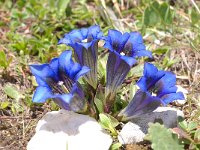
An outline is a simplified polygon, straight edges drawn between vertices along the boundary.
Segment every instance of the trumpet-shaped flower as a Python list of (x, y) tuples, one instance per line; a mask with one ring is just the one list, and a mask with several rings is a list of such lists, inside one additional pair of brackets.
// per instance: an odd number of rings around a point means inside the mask
[(183, 100), (184, 96), (182, 92), (177, 92), (177, 87), (175, 86), (176, 82), (176, 77), (173, 73), (165, 71), (159, 70), (153, 65), (149, 63), (145, 63), (143, 75), (137, 83), (140, 89), (137, 91), (134, 97), (126, 108), (118, 115), (123, 116), (124, 116), (125, 119), (137, 117), (140, 115), (150, 112), (151, 112), (157, 108), (160, 104), (166, 105), (171, 102), (175, 100)]
[(35, 77), (38, 84), (38, 87), (37, 87), (33, 97), (33, 102), (44, 103), (47, 99), (52, 98), (61, 108), (78, 112), (84, 111), (86, 108), (86, 102), (84, 99), (84, 94), (78, 82), (78, 79), (82, 76), (86, 74), (90, 69), (87, 67), (74, 62), (71, 58), (72, 52), (70, 51), (65, 51), (57, 58), (52, 59), (50, 63), (49, 64), (35, 65), (30, 65), (30, 68), (32, 73)]
[(151, 57), (152, 57), (152, 53), (150, 51), (146, 50), (146, 47), (143, 42), (143, 39), (140, 33), (138, 32), (133, 32), (127, 33), (127, 32), (123, 34), (120, 32), (116, 30), (109, 30), (108, 32), (108, 36), (102, 38), (106, 41), (105, 42), (104, 48), (108, 48), (111, 52), (115, 51), (120, 54), (123, 55), (129, 56), (135, 58), (144, 56)]
[(59, 40), (59, 44), (65, 44), (70, 46), (74, 49), (75, 53), (75, 59), (82, 65), (87, 66), (91, 69), (89, 73), (86, 75), (84, 77), (89, 84), (95, 88), (97, 87), (97, 70), (98, 44), (99, 38), (100, 40), (103, 35), (103, 34), (101, 31), (99, 26), (95, 25), (88, 28), (85, 28), (74, 30), (64, 35), (64, 38), (63, 38)]
[(146, 50), (146, 48), (143, 42), (142, 36), (137, 32), (126, 33), (122, 34), (122, 33), (116, 30), (109, 30), (108, 32), (108, 36), (104, 37), (105, 42), (104, 47), (105, 48), (109, 49), (109, 54), (107, 62), (107, 66), (106, 71), (107, 69), (106, 91), (106, 95), (109, 97), (113, 97), (114, 96), (109, 96), (115, 93), (117, 89), (123, 82), (128, 73), (133, 65), (137, 63), (136, 58), (139, 57), (145, 56), (150, 57), (152, 57), (151, 52)]

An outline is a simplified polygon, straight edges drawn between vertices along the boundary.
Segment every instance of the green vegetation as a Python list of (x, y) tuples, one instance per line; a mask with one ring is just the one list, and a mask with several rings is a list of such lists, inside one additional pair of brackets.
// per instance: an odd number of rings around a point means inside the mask
[[(200, 119), (200, 37), (200, 3), (186, 0), (179, 1), (171, 0), (167, 1), (157, 0), (140, 0), (136, 1), (126, 0), (79, 0), (75, 1), (67, 0), (43, 0), (39, 1), (35, 0), (0, 0), (0, 103), (0, 120), (5, 119), (4, 129), (0, 124), (0, 130), (7, 130), (11, 132), (11, 139), (4, 139), (7, 145), (12, 144), (8, 141), (20, 141), (20, 144), (14, 142), (13, 148), (15, 144), (22, 149), (26, 144), (33, 132), (36, 123), (43, 113), (50, 110), (58, 110), (56, 103), (49, 102), (44, 105), (32, 103), (32, 95), (36, 85), (35, 79), (30, 75), (29, 64), (40, 62), (45, 63), (65, 50), (70, 48), (62, 45), (57, 45), (58, 40), (66, 33), (76, 28), (87, 27), (98, 23), (106, 34), (108, 29), (115, 28), (124, 31), (141, 31), (148, 49), (153, 52), (154, 58), (153, 63), (158, 67), (165, 70), (170, 70), (176, 73), (178, 80), (178, 84), (187, 89), (189, 93), (187, 99), (187, 103), (182, 106), (177, 105), (173, 102), (172, 106), (182, 109), (186, 117), (184, 121), (180, 121), (180, 129), (176, 134), (157, 124), (151, 126), (149, 140), (153, 143), (152, 148), (156, 149), (158, 142), (154, 135), (153, 130), (157, 132), (161, 130), (160, 134), (165, 134), (172, 143), (183, 142), (178, 146), (181, 150), (182, 146), (199, 149), (200, 129), (199, 125)], [(130, 73), (125, 83), (127, 86), (117, 95), (122, 99), (126, 100), (134, 95), (135, 88), (133, 84), (129, 84), (131, 80), (137, 78), (142, 72), (141, 66), (138, 64), (138, 75)], [(104, 114), (100, 114), (100, 121), (103, 127), (109, 130), (113, 136), (117, 135), (115, 127), (119, 124), (112, 119)], [(105, 67), (105, 59), (104, 54), (107, 52), (102, 49), (99, 53), (101, 58), (100, 69)], [(13, 119), (17, 122), (16, 128), (11, 128), (9, 120)], [(101, 82), (105, 83), (105, 72), (101, 72)], [(101, 103), (100, 99), (96, 98), (95, 103)], [(177, 137), (177, 133), (180, 136), (180, 132), (184, 133), (182, 137)], [(124, 104), (115, 105), (116, 109)], [(114, 147), (119, 147), (118, 142)], [(97, 109), (101, 112), (101, 106)], [(6, 133), (1, 137), (7, 137)], [(19, 140), (15, 137), (19, 134)]]
[(164, 150), (174, 149), (179, 150), (183, 150), (183, 144), (180, 143), (178, 139), (178, 136), (174, 134), (169, 130), (171, 129), (167, 129), (163, 126), (165, 125), (161, 125), (158, 123), (154, 123), (156, 124), (150, 124), (150, 129), (149, 127), (148, 132), (147, 139), (150, 140), (152, 143), (152, 148), (155, 150), (163, 149)]

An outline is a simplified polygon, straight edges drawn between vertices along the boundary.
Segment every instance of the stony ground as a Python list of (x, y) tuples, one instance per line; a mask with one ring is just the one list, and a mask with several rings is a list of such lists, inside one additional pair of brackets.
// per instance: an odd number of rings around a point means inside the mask
[[(12, 57), (12, 61), (7, 69), (0, 68), (0, 134), (0, 149), (5, 150), (25, 150), (27, 143), (33, 135), (35, 131), (35, 127), (38, 121), (46, 112), (57, 109), (51, 102), (43, 105), (38, 105), (31, 103), (32, 94), (35, 88), (33, 79), (30, 73), (28, 65), (34, 62), (48, 61), (53, 56), (54, 56), (58, 53), (54, 51), (54, 40), (50, 41), (48, 49), (50, 49), (44, 58), (38, 51), (25, 54), (21, 54), (20, 48), (15, 48), (20, 45), (12, 46), (19, 40), (22, 44), (22, 40), (16, 34), (16, 39), (12, 38), (12, 33), (16, 33), (25, 36), (26, 38), (32, 36), (42, 36), (43, 33), (43, 27), (39, 28), (37, 33), (32, 25), (36, 21), (39, 27), (43, 22), (46, 28), (46, 24), (56, 26), (52, 33), (59, 34), (63, 34), (57, 31), (63, 30), (62, 29), (61, 23), (51, 16), (52, 20), (46, 22), (45, 19), (41, 19), (35, 20), (32, 16), (19, 18), (18, 22), (14, 22), (16, 17), (11, 15), (17, 15), (12, 11), (19, 8), (19, 12), (23, 12), (25, 4), (18, 4), (23, 2), (19, 0), (19, 1), (0, 2), (0, 4), (5, 4), (0, 7), (0, 35), (1, 39), (0, 46), (0, 50), (4, 51), (8, 59)], [(173, 107), (177, 107), (183, 111), (187, 120), (191, 120), (200, 121), (199, 115), (200, 91), (200, 52), (195, 49), (183, 37), (185, 31), (180, 31), (180, 39), (175, 39), (178, 40), (173, 42), (174, 38), (165, 38), (161, 40), (162, 45), (170, 47), (170, 53), (154, 54), (154, 58), (153, 62), (157, 64), (162, 64), (160, 68), (173, 71), (177, 76), (177, 84), (188, 90), (187, 104), (180, 106), (175, 103), (169, 104)], [(122, 21), (125, 27), (133, 30), (134, 28), (130, 27), (130, 23), (136, 19), (134, 13), (138, 15), (145, 10), (143, 5), (140, 10), (139, 0), (132, 4), (128, 5), (127, 1), (123, 1), (129, 8), (130, 12), (126, 12), (124, 8), (126, 6), (119, 3), (113, 3), (111, 1), (107, 2), (108, 6), (115, 6), (114, 12), (116, 12), (117, 16), (123, 15)], [(83, 17), (81, 21), (77, 21), (80, 16), (76, 17), (78, 13), (71, 17), (68, 18), (68, 23), (73, 19), (75, 23), (67, 27), (66, 31), (74, 27), (79, 27), (88, 26), (94, 22), (91, 19), (91, 14), (85, 14), (89, 16), (85, 19)], [(142, 150), (147, 150), (151, 149), (150, 144), (151, 143), (145, 142), (134, 145), (127, 145), (122, 147), (122, 149), (131, 150), (131, 149)], [(16, 90), (23, 94), (17, 101), (4, 92), (6, 86), (14, 87)], [(39, 39), (40, 42), (35, 48), (33, 42), (25, 49), (43, 49), (44, 47), (40, 48), (39, 44), (46, 44), (50, 37), (46, 37), (46, 39)], [(180, 6), (177, 12), (187, 19), (188, 15), (183, 10), (193, 6), (187, 3)], [(177, 60), (177, 62), (167, 68), (163, 63), (166, 58), (166, 54), (170, 60)], [(105, 29), (106, 25), (105, 20), (101, 21), (102, 17), (98, 17), (94, 17), (95, 22), (100, 23)], [(156, 45), (155, 47), (151, 46), (152, 50), (160, 46), (155, 44), (150, 37), (145, 40), (146, 43), (150, 45)], [(89, 10), (96, 8), (93, 2), (90, 1), (84, 5)], [(13, 29), (13, 24), (21, 22), (25, 23), (14, 28)], [(5, 108), (2, 106), (2, 102), (8, 102), (9, 104)], [(118, 5), (120, 10), (122, 10), (123, 14), (118, 14)], [(77, 3), (69, 5), (76, 7)], [(189, 28), (190, 27), (186, 22), (185, 26)], [(9, 4), (9, 11), (6, 9)], [(175, 23), (177, 26), (178, 18)], [(132, 9), (133, 6), (138, 9)], [(170, 46), (175, 44), (176, 42), (176, 46)], [(50, 32), (52, 31), (44, 31), (45, 32)], [(1, 59), (0, 61), (0, 65), (1, 67)]]
[[(46, 112), (51, 111), (50, 105), (47, 104), (42, 106), (33, 105), (21, 113), (19, 113), (16, 115), (12, 113), (11, 109), (0, 109), (0, 149), (25, 150), (27, 143), (33, 135), (35, 131), (35, 127), (38, 121)], [(174, 71), (178, 77), (178, 84), (187, 89), (189, 93), (196, 93), (192, 95), (190, 94), (188, 95), (198, 99), (200, 96), (200, 94), (198, 94), (198, 90), (200, 85), (198, 84), (200, 77), (200, 73), (193, 74), (199, 70), (200, 70), (200, 56), (189, 49), (186, 52), (184, 49), (185, 60), (176, 64), (170, 69)], [(2, 87), (6, 84), (11, 84), (18, 85), (20, 90), (25, 90), (31, 87), (30, 82), (27, 78), (29, 74), (28, 68), (24, 68), (26, 69), (25, 74), (25, 78), (21, 79), (17, 76), (12, 75), (11, 77), (2, 77), (0, 86)], [(194, 115), (193, 111), (197, 109), (196, 103), (187, 103), (183, 106), (179, 106), (175, 104), (172, 104), (172, 107), (176, 107), (183, 110), (184, 114), (185, 114), (186, 118), (190, 119)], [(149, 143), (142, 143), (138, 145), (126, 145), (123, 149), (131, 150), (132, 149), (136, 149), (140, 150), (144, 149), (148, 150), (150, 147)], [(174, 57), (180, 57), (176, 50), (174, 50)], [(182, 72), (186, 72), (190, 76), (186, 75), (182, 76)], [(3, 90), (0, 90), (3, 97)], [(22, 80), (26, 80), (26, 82), (20, 81)], [(184, 68), (187, 68), (187, 65), (190, 70)], [(194, 66), (197, 66), (196, 71)], [(193, 86), (190, 84), (193, 83)]]

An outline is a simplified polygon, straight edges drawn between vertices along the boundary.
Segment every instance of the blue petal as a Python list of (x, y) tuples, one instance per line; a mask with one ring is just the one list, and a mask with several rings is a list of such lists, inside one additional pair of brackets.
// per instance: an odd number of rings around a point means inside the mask
[(35, 79), (40, 78), (39, 80), (41, 81), (42, 80), (46, 82), (48, 78), (51, 78), (55, 80), (58, 80), (58, 77), (57, 77), (55, 72), (54, 71), (49, 65), (50, 64), (44, 64), (40, 65), (30, 65), (30, 67), (32, 74), (37, 78)]
[(81, 42), (84, 38), (81, 32), (81, 30), (77, 29), (79, 30), (73, 30), (70, 32), (64, 35), (64, 38), (60, 39), (58, 43), (59, 44), (64, 44), (68, 45), (72, 47), (74, 47), (75, 43), (77, 42)]
[(106, 36), (104, 39), (106, 41), (103, 47), (108, 49), (109, 51), (114, 52), (115, 51), (110, 40), (110, 38), (109, 40)]
[(68, 103), (64, 103), (61, 99), (57, 98), (53, 98), (53, 100), (59, 107), (63, 109), (71, 111), (70, 110), (70, 108)]
[(155, 87), (156, 82), (160, 80), (165, 74), (165, 72), (163, 71), (158, 71), (158, 69), (153, 65), (149, 63), (145, 63), (144, 68), (143, 75), (137, 83), (137, 84), (140, 88), (142, 90), (147, 91), (145, 90), (150, 90)]
[(100, 38), (101, 40), (103, 36), (103, 32), (99, 32), (96, 37), (96, 38), (100, 40)]
[(70, 110), (76, 112), (85, 112), (87, 107), (87, 104), (85, 100), (81, 98), (78, 94), (75, 93), (73, 96), (73, 97), (69, 105), (70, 106)]
[(119, 114), (125, 117), (126, 119), (135, 118), (139, 116), (153, 111), (159, 106), (160, 106), (161, 103), (159, 98), (152, 96), (147, 92), (144, 92), (140, 90), (138, 90), (134, 97), (130, 102), (127, 107), (123, 110), (121, 110), (123, 111)]
[(126, 43), (124, 47), (124, 52), (130, 56), (135, 57), (140, 57), (145, 56), (152, 57), (152, 53), (151, 52), (146, 50), (146, 46), (144, 45), (142, 37), (140, 33), (138, 32), (132, 32), (131, 31), (130, 36)]
[(37, 87), (33, 97), (33, 102), (42, 103), (44, 103), (47, 99), (52, 98), (52, 94), (51, 89), (47, 87), (40, 86), (38, 87)]
[(69, 45), (71, 42), (72, 41), (68, 38), (63, 38), (59, 40), (58, 43), (59, 44), (64, 44)]
[(130, 38), (135, 45), (143, 44), (143, 40), (142, 35), (138, 32), (131, 32), (130, 34)]
[[(78, 63), (83, 66), (88, 66), (91, 70), (84, 78), (89, 84), (95, 88), (96, 88), (97, 84), (97, 71), (98, 43), (99, 39), (101, 39), (103, 33), (101, 31), (99, 26), (97, 25), (95, 25), (88, 28), (83, 28), (78, 30), (74, 30), (71, 32), (65, 35), (64, 39), (65, 38), (69, 39), (68, 42), (70, 46), (74, 49), (75, 53), (75, 58)], [(80, 76), (81, 75), (85, 74), (85, 70), (84, 72), (83, 72), (79, 75), (75, 77), (76, 74), (81, 70), (81, 66), (78, 65), (71, 60), (71, 61), (66, 60), (68, 61), (68, 64), (65, 63), (63, 58), (64, 58), (66, 54), (61, 54), (60, 58), (59, 59), (60, 65), (62, 62), (61, 69), (62, 70), (64, 70), (64, 66), (65, 66), (65, 70), (69, 77), (72, 78), (72, 76), (74, 80), (77, 80)], [(86, 39), (88, 40), (86, 41), (82, 41)], [(88, 72), (88, 68), (87, 70), (86, 72)], [(73, 70), (71, 69), (72, 67), (73, 69)]]
[(49, 64), (49, 65), (52, 69), (56, 75), (57, 77), (58, 75), (58, 71), (59, 67), (58, 64), (59, 66), (58, 59), (59, 58), (55, 58), (51, 60)]
[(47, 82), (43, 80), (39, 77), (35, 77), (36, 81), (39, 86), (44, 86), (48, 87), (48, 86)]
[(70, 41), (74, 43), (76, 42), (79, 42), (85, 38), (82, 34), (80, 29), (77, 29), (73, 30), (67, 34), (64, 35), (64, 38), (68, 38), (72, 40)]
[(97, 84), (97, 65), (98, 49), (98, 40), (92, 40), (90, 43), (92, 44), (87, 48), (88, 47), (83, 48), (81, 53), (83, 54), (81, 56), (82, 64), (80, 65), (87, 66), (91, 69), (89, 73), (84, 77), (87, 82), (92, 86), (95, 88), (96, 88)]
[(106, 88), (109, 89), (110, 92), (115, 92), (115, 91), (122, 83), (130, 70), (132, 66), (136, 61), (135, 59), (130, 57), (122, 56), (116, 52), (110, 52), (107, 62), (107, 68), (106, 66), (107, 75), (106, 84)]
[(51, 60), (49, 64), (49, 65), (55, 72), (58, 71), (58, 58), (55, 58)]
[(152, 56), (152, 52), (145, 50), (141, 50), (143, 51), (139, 51), (135, 53), (135, 56), (138, 57), (146, 56), (150, 58), (154, 57)]
[(64, 103), (70, 103), (71, 100), (73, 96), (70, 92), (69, 94), (62, 94), (54, 95), (53, 99), (54, 98), (57, 98), (61, 100), (63, 104)]
[(92, 34), (93, 39), (100, 39), (103, 35), (103, 33), (101, 31), (100, 26), (96, 25), (94, 25), (88, 28), (88, 36), (89, 38)]
[[(155, 83), (156, 85), (156, 81), (157, 82), (161, 79), (163, 79), (161, 78), (165, 75), (165, 71), (161, 71), (163, 70), (159, 71), (158, 70), (157, 74), (154, 75), (154, 76), (147, 78), (147, 88), (150, 90), (156, 88)], [(157, 90), (159, 89), (154, 89)]]
[(82, 46), (86, 49), (87, 49), (93, 45), (95, 41), (96, 42), (98, 41), (96, 40), (92, 40), (91, 42), (85, 43), (87, 42), (77, 43)]
[(81, 45), (76, 43), (73, 48), (74, 48), (75, 54), (74, 52), (75, 56), (75, 60), (82, 65), (84, 65), (84, 61), (83, 56), (84, 47)]
[[(87, 42), (76, 43), (73, 48), (74, 48), (75, 52), (75, 58), (81, 65), (85, 65), (91, 68), (92, 67), (88, 65), (90, 64), (84, 63), (87, 62), (87, 59), (92, 59), (93, 62), (93, 60), (96, 61), (91, 63), (95, 63), (97, 60), (98, 46), (97, 48), (98, 42), (98, 40), (96, 39), (91, 40), (93, 41)], [(89, 58), (82, 58), (85, 56), (93, 56)], [(93, 55), (88, 54), (86, 53), (90, 53)]]
[[(162, 97), (163, 95), (172, 93), (176, 93), (177, 89), (177, 87), (176, 86), (170, 87), (165, 87), (165, 86), (162, 88), (160, 88), (156, 86), (155, 86), (157, 90), (158, 88), (157, 95), (158, 97)], [(159, 83), (160, 85), (160, 82)]]
[(73, 94), (77, 94), (80, 98), (84, 99), (84, 94), (83, 89), (82, 89), (80, 84), (77, 82), (73, 84), (71, 92)]
[(63, 109), (67, 110), (71, 110), (69, 105), (73, 97), (73, 96), (70, 92), (69, 94), (55, 95), (54, 94), (54, 98), (53, 96), (54, 100), (59, 106), (60, 107)]
[(135, 63), (136, 65), (137, 60), (131, 57), (125, 56), (121, 56), (122, 61), (123, 59), (131, 68)]
[(69, 70), (70, 69), (66, 69), (66, 72), (69, 77), (74, 81), (75, 81), (76, 75), (81, 69), (82, 68), (80, 64), (76, 63), (71, 63), (71, 69)]
[[(88, 29), (87, 28), (83, 28), (81, 29), (80, 30), (80, 31), (82, 35), (83, 38), (87, 38), (88, 33)], [(82, 38), (82, 40), (83, 40), (83, 39)]]
[(145, 91), (149, 90), (147, 89), (148, 87), (147, 86), (147, 82), (145, 81), (147, 81), (146, 77), (141, 77), (136, 84), (137, 84), (138, 87), (139, 85), (140, 90)]
[(184, 100), (185, 99), (183, 93), (181, 92), (176, 92), (178, 93), (173, 93), (167, 94), (162, 97), (161, 98), (161, 102), (164, 104), (162, 105), (167, 105), (169, 103), (174, 101), (175, 100)]
[(175, 93), (177, 91), (177, 87), (175, 86), (176, 84), (176, 77), (173, 73), (165, 71), (165, 75), (157, 82), (155, 86), (158, 90), (158, 94), (160, 97), (166, 94), (173, 93)]
[(76, 93), (75, 92), (72, 96), (71, 92), (70, 94), (57, 95), (54, 97), (54, 101), (62, 108), (68, 110), (76, 112), (84, 111), (85, 109), (86, 102)]
[(105, 48), (107, 48), (111, 51), (117, 51), (119, 54), (123, 49), (125, 44), (129, 37), (129, 33), (125, 33), (123, 34), (120, 32), (116, 30), (109, 30), (108, 33), (108, 37), (103, 39), (105, 39), (104, 49)]
[[(34, 76), (38, 76), (41, 77), (45, 75), (43, 74), (45, 74), (47, 77), (50, 69), (51, 69), (48, 64), (44, 64), (40, 65), (30, 65), (30, 67), (31, 71)], [(54, 73), (51, 71), (50, 74), (51, 75)], [(44, 73), (43, 72), (44, 70)]]
[(169, 88), (175, 86), (176, 84), (176, 78), (175, 74), (174, 74), (170, 72), (165, 71), (165, 75), (158, 81), (157, 85), (161, 84), (159, 83), (162, 82), (162, 84), (158, 87), (162, 88), (165, 87)]
[(62, 52), (58, 59), (59, 63), (59, 68), (62, 72), (66, 72), (68, 74), (66, 75), (73, 74), (71, 72), (72, 66), (73, 68), (74, 62), (73, 62), (71, 57), (72, 55), (72, 51), (68, 50), (67, 50), (63, 52)]
[(72, 52), (73, 51), (67, 50), (63, 52), (62, 52), (58, 58), (59, 66), (59, 70), (60, 68), (64, 71), (65, 70), (65, 66), (71, 64), (71, 60)]
[(65, 51), (60, 55), (59, 60), (60, 69), (65, 72), (70, 79), (74, 81), (76, 81), (82, 76), (87, 73), (90, 69), (89, 68), (85, 66), (81, 66), (80, 64), (73, 62), (72, 57), (71, 59), (72, 53), (71, 51)]
[[(76, 29), (72, 31), (67, 34), (65, 34), (63, 39), (59, 40), (58, 44), (65, 44), (73, 47), (74, 49), (74, 47), (77, 42), (81, 43), (85, 43), (81, 41), (85, 39), (89, 39), (89, 41), (90, 41), (94, 39), (100, 39), (102, 37), (103, 33), (101, 31), (99, 26), (97, 25), (93, 25), (95, 26), (92, 26), (88, 28)], [(87, 46), (86, 44), (85, 46)]]
[(82, 70), (79, 70), (79, 71), (76, 75), (74, 79), (76, 81), (82, 76), (89, 72), (90, 70), (90, 68), (86, 66), (84, 66), (80, 69)]
[(144, 70), (143, 75), (148, 78), (150, 77), (154, 77), (155, 75), (155, 73), (156, 75), (158, 71), (157, 66), (156, 68), (153, 64), (147, 63), (145, 63), (144, 68)]

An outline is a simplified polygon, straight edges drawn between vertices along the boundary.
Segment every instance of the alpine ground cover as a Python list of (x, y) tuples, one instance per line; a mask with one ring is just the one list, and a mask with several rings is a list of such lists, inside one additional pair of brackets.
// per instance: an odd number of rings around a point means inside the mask
[[(101, 70), (106, 70), (106, 62), (118, 56), (109, 46), (108, 44), (104, 45), (106, 49), (100, 48), (98, 52), (98, 56), (100, 60), (98, 64), (100, 72), (99, 77), (99, 82), (107, 86), (107, 94), (110, 88), (117, 88), (116, 99), (116, 104), (121, 99), (125, 100), (134, 98), (135, 93), (141, 94), (141, 92), (136, 92), (135, 83), (132, 81), (138, 81), (143, 74), (143, 67), (146, 60), (159, 68), (158, 70), (171, 71), (175, 74), (179, 85), (180, 85), (188, 90), (187, 103), (182, 106), (175, 103), (170, 103), (171, 106), (179, 108), (184, 111), (187, 123), (194, 122), (199, 122), (199, 77), (200, 79), (199, 70), (200, 69), (199, 62), (199, 15), (198, 2), (180, 1), (171, 1), (169, 2), (144, 0), (132, 2), (128, 1), (121, 1), (117, 2), (111, 1), (80, 1), (74, 2), (58, 0), (59, 1), (49, 1), (45, 0), (40, 2), (33, 0), (27, 2), (23, 1), (1, 1), (0, 15), (1, 37), (0, 54), (1, 78), (0, 82), (1, 108), (1, 141), (0, 145), (7, 148), (18, 149), (25, 149), (26, 143), (32, 135), (38, 119), (47, 111), (60, 109), (53, 101), (49, 101), (43, 105), (32, 103), (32, 96), (37, 85), (33, 77), (30, 72), (29, 65), (43, 63), (47, 64), (52, 59), (59, 56), (66, 49), (72, 50), (79, 46), (85, 46), (83, 43), (72, 48), (63, 44), (57, 45), (58, 41), (67, 33), (74, 29), (88, 28), (92, 25), (97, 24), (101, 27), (103, 33), (107, 36), (107, 31), (115, 29), (124, 33), (127, 32), (137, 31), (141, 33), (145, 44), (148, 50), (152, 52), (152, 58), (144, 57), (137, 59), (137, 67), (133, 67), (124, 80), (120, 80), (119, 83), (115, 83), (115, 87), (111, 87), (116, 80), (111, 78), (109, 84), (105, 76), (107, 72)], [(185, 143), (185, 149), (196, 142), (197, 134), (194, 141), (194, 134), (198, 127), (197, 125), (194, 129), (187, 129), (183, 130), (191, 135), (191, 140)], [(96, 86), (96, 79), (89, 81), (90, 77), (96, 74), (95, 68), (92, 73), (88, 74), (85, 78), (91, 86), (91, 89)], [(128, 104), (126, 100), (122, 105), (115, 105), (114, 110), (118, 110), (118, 107), (124, 107)], [(75, 60), (82, 65), (90, 62), (81, 62), (81, 58)], [(131, 54), (123, 52), (121, 58)], [(109, 43), (110, 39), (103, 39)], [(98, 43), (103, 48), (103, 43)], [(122, 87), (118, 90), (118, 84)], [(95, 102), (99, 102), (99, 96)], [(82, 87), (84, 92), (86, 87)], [(140, 147), (145, 145), (136, 145)]]

